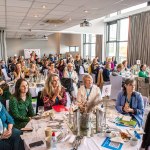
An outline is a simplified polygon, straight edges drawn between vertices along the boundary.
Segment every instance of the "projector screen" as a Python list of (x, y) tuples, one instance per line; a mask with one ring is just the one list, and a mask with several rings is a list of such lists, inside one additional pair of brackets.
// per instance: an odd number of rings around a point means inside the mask
[(30, 55), (32, 52), (33, 50), (35, 52), (38, 58), (41, 58), (40, 51), (40, 49), (24, 49), (24, 55), (25, 59), (27, 59), (31, 57)]

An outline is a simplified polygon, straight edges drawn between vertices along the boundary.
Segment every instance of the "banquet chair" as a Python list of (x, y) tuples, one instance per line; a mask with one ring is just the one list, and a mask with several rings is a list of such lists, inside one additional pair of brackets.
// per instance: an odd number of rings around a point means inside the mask
[(147, 105), (148, 107), (148, 102), (149, 102), (148, 98), (146, 96), (142, 96), (144, 104), (144, 108), (146, 108)]
[(104, 83), (103, 76), (103, 70), (99, 70), (97, 82), (97, 86), (101, 88), (102, 89)]
[(116, 76), (110, 75), (110, 79), (111, 89), (110, 99), (112, 99), (116, 100), (119, 92), (122, 88), (122, 76)]
[(80, 66), (79, 73), (79, 81), (82, 82), (82, 79), (84, 75), (84, 70), (83, 66)]
[(38, 113), (38, 107), (40, 106), (44, 106), (43, 100), (41, 98), (41, 91), (38, 92), (36, 107), (36, 113)]
[(8, 77), (5, 67), (4, 69), (3, 67), (2, 71), (6, 81), (7, 82), (11, 81), (11, 78)]
[(138, 77), (137, 81), (138, 79), (138, 93), (139, 91), (142, 95), (143, 96), (149, 97), (149, 83), (145, 83), (145, 78), (139, 77)]

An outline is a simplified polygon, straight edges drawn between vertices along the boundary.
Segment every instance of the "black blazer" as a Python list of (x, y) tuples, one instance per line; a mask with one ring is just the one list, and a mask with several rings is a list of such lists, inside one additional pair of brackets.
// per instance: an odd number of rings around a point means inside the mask
[(148, 114), (146, 122), (144, 132), (146, 133), (143, 135), (143, 139), (142, 146), (141, 147), (146, 149), (144, 150), (147, 150), (150, 145), (150, 111), (149, 114)]

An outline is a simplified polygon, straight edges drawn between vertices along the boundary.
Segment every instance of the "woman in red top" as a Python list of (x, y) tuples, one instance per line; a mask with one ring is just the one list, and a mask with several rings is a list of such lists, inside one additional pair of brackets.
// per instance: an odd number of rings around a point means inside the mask
[(51, 76), (47, 78), (44, 89), (43, 90), (41, 94), (41, 97), (44, 103), (44, 110), (48, 110), (52, 109), (52, 106), (57, 105), (62, 105), (66, 106), (67, 102), (67, 98), (65, 89), (62, 86), (60, 82), (59, 75), (57, 74), (51, 74)]

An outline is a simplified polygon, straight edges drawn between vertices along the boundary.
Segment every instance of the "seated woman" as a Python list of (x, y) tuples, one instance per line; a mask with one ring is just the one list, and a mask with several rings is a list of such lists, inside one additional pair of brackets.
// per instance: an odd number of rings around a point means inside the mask
[(21, 69), (21, 64), (19, 63), (17, 63), (15, 69), (13, 73), (14, 75), (14, 77), (16, 81), (21, 78), (25, 78), (25, 74), (24, 73)]
[(123, 68), (123, 72), (129, 71), (128, 67), (127, 63), (128, 64), (127, 60), (125, 60), (122, 62)]
[(106, 82), (110, 81), (109, 75), (110, 77), (111, 64), (109, 63), (107, 63), (103, 71), (103, 80)]
[(98, 60), (94, 58), (92, 63), (91, 66), (91, 72), (94, 76), (95, 74), (95, 79), (94, 83), (97, 83), (98, 74), (99, 70), (99, 63), (96, 61)]
[(126, 79), (125, 82), (123, 89), (121, 92), (119, 92), (116, 102), (116, 108), (118, 112), (125, 115), (129, 115), (133, 117), (132, 118), (136, 120), (139, 126), (141, 126), (143, 122), (144, 106), (144, 104), (141, 94), (135, 91), (135, 80), (133, 79)]
[(148, 76), (148, 72), (146, 72), (146, 64), (142, 64), (140, 67), (140, 71), (138, 75), (140, 77), (147, 78)]
[(66, 106), (67, 100), (67, 98), (65, 90), (61, 85), (60, 81), (59, 76), (58, 74), (50, 74), (52, 75), (48, 77), (46, 81), (45, 86), (41, 94), (41, 97), (44, 103), (44, 108), (45, 110), (49, 110), (52, 109), (52, 106), (57, 105), (62, 105)]
[(13, 96), (11, 98), (9, 102), (9, 105), (10, 113), (14, 119), (15, 123), (15, 127), (19, 129), (20, 129), (26, 126), (26, 125), (30, 120), (33, 115), (34, 117), (34, 111), (32, 105), (32, 98), (30, 94), (29, 93), (29, 86), (26, 80), (24, 79), (18, 79), (15, 86), (15, 92)]
[(49, 71), (49, 75), (54, 74), (59, 74), (58, 68), (57, 70), (55, 67), (55, 63), (53, 62), (50, 63)]
[(64, 69), (66, 65), (63, 59), (62, 58), (59, 62), (57, 69), (59, 70), (59, 74), (60, 80), (62, 78)]
[(72, 63), (68, 63), (67, 66), (67, 67), (64, 71), (63, 77), (66, 78), (71, 78), (73, 81), (73, 85), (74, 91), (72, 91), (72, 95), (74, 99), (75, 98), (77, 97), (77, 90), (78, 90), (77, 86), (78, 80), (78, 76), (76, 72), (73, 67), (73, 64)]
[(112, 73), (113, 76), (123, 75), (122, 74), (123, 65), (122, 64), (118, 64), (117, 66), (117, 70), (114, 70)]
[(29, 71), (29, 75), (32, 76), (37, 76), (38, 74), (38, 70), (36, 64), (34, 64), (32, 63), (30, 68)]
[(8, 113), (4, 106), (3, 106), (1, 102), (0, 103), (0, 131), (1, 135), (0, 142), (0, 150), (23, 150), (24, 148), (23, 143), (22, 143), (20, 135), (21, 135), (21, 131), (17, 129), (13, 128), (13, 126), (14, 122), (12, 118)]
[(5, 78), (3, 74), (1, 67), (0, 69), (0, 88), (1, 86), (1, 85), (5, 84)]
[(101, 97), (101, 93), (99, 87), (97, 87), (94, 83), (93, 85), (93, 80), (91, 75), (87, 74), (85, 76), (84, 74), (83, 80), (83, 84), (85, 84), (81, 86), (78, 91), (77, 98), (77, 102), (79, 107), (81, 108), (86, 104), (84, 103), (91, 104), (92, 101), (97, 99), (94, 98), (97, 96), (98, 96), (100, 101), (102, 99)]

